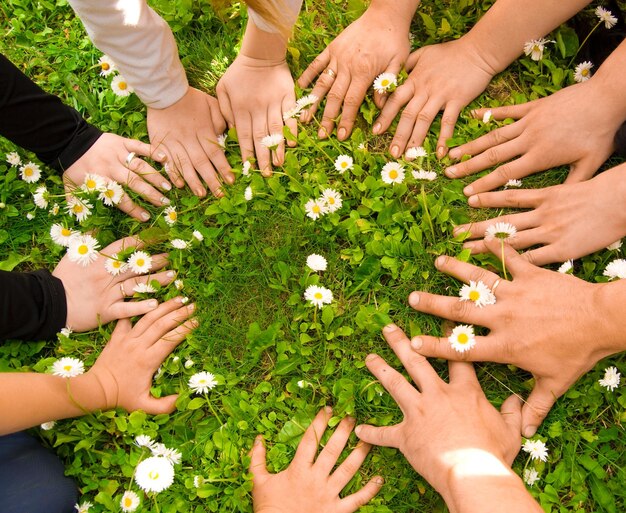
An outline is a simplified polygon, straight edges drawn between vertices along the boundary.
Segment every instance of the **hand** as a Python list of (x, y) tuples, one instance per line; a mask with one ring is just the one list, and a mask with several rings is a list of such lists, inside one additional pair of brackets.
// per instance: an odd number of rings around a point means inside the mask
[(183, 306), (181, 296), (161, 304), (158, 308), (143, 316), (133, 327), (129, 319), (123, 319), (118, 322), (110, 340), (87, 375), (100, 386), (104, 396), (104, 405), (101, 409), (121, 407), (130, 412), (139, 409), (151, 414), (169, 413), (174, 410), (177, 394), (156, 399), (150, 393), (154, 373), (164, 360), (197, 325), (197, 321), (188, 319), (195, 309), (195, 304)]
[[(73, 189), (82, 185), (86, 174), (91, 173), (97, 174), (108, 178), (126, 186), (146, 199), (156, 206), (160, 207), (170, 202), (157, 188), (168, 192), (171, 188), (170, 183), (161, 174), (140, 158), (133, 158), (127, 166), (126, 160), (130, 152), (161, 162), (165, 161), (166, 155), (160, 151), (155, 152), (151, 146), (136, 140), (128, 139), (112, 134), (105, 133), (100, 136), (87, 152), (63, 173), (63, 179), (67, 193), (71, 193)], [(147, 221), (150, 217), (147, 211), (136, 205), (128, 195), (124, 194), (118, 205), (119, 209), (140, 221)]]
[(485, 90), (495, 73), (470, 44), (466, 44), (462, 39), (421, 48), (411, 54), (407, 62), (407, 70), (411, 70), (409, 77), (390, 97), (383, 107), (381, 114), (374, 124), (373, 134), (381, 134), (388, 128), (398, 113), (405, 105), (389, 151), (395, 158), (399, 158), (406, 148), (421, 146), (438, 111), (443, 110), (440, 133), (437, 145), (437, 157), (442, 158), (447, 152), (446, 140), (452, 137), (457, 119), (462, 109)]
[[(242, 162), (256, 156), (258, 168), (266, 175), (271, 174), (272, 165), (281, 166), (284, 161), (284, 143), (282, 142), (273, 153), (273, 158), (270, 162), (270, 150), (261, 144), (263, 137), (272, 134), (283, 134), (283, 114), (295, 106), (294, 81), (285, 60), (267, 60), (253, 58), (240, 54), (230, 66), (217, 85), (217, 94), (220, 107), (229, 125), (236, 128), (242, 155)], [(284, 122), (293, 134), (297, 135), (297, 122), (293, 118)], [(295, 142), (289, 140), (289, 146), (294, 146)]]
[(535, 386), (523, 408), (523, 435), (528, 437), (532, 436), (555, 402), (579, 377), (593, 367), (602, 358), (619, 351), (621, 336), (621, 322), (607, 313), (606, 289), (620, 284), (592, 284), (569, 275), (538, 268), (528, 262), (506, 243), (501, 247), (499, 239), (485, 242), (488, 249), (495, 254), (503, 252), (505, 264), (514, 281), (500, 280), (496, 274), (450, 257), (440, 257), (435, 261), (438, 269), (466, 283), (479, 280), (492, 289), (497, 281), (496, 304), (478, 308), (469, 301), (460, 301), (458, 297), (449, 297), (414, 291), (409, 298), (410, 305), (417, 310), (466, 324), (483, 326), (491, 330), (487, 336), (477, 336), (475, 347), (460, 354), (452, 348), (447, 338), (424, 336), (414, 337), (412, 347), (424, 356), (445, 358), (452, 360), (487, 361), (514, 365), (532, 373), (535, 379)]
[(149, 135), (152, 145), (167, 154), (166, 168), (173, 183), (180, 188), (187, 183), (195, 195), (202, 197), (206, 196), (206, 190), (199, 179), (198, 174), (209, 187), (214, 195), (221, 196), (221, 184), (218, 173), (226, 183), (233, 184), (235, 179), (223, 150), (218, 144), (217, 137), (225, 131), (226, 127), (216, 99), (201, 91), (190, 87), (184, 97), (171, 106), (164, 109), (148, 108), (147, 121)]
[(255, 513), (318, 513), (352, 513), (373, 498), (381, 488), (383, 481), (381, 477), (374, 477), (362, 488), (353, 494), (340, 499), (339, 494), (357, 472), (369, 452), (371, 446), (361, 442), (331, 475), (331, 473), (348, 440), (354, 426), (354, 419), (344, 418), (315, 461), (317, 449), (331, 415), (331, 408), (324, 408), (316, 416), (302, 438), (292, 462), (287, 469), (277, 474), (269, 474), (266, 468), (266, 452), (260, 435), (256, 440), (252, 450), (250, 470), (253, 475), (253, 503)]
[[(66, 293), (67, 309), (67, 325), (75, 331), (87, 331), (114, 320), (142, 315), (157, 308), (158, 302), (154, 299), (139, 301), (125, 302), (126, 297), (132, 297), (134, 293), (133, 288), (138, 284), (156, 280), (162, 285), (170, 283), (175, 277), (175, 271), (161, 272), (145, 276), (136, 276), (130, 270), (113, 277), (105, 270), (106, 259), (129, 247), (143, 248), (144, 243), (133, 237), (127, 237), (111, 244), (102, 250), (96, 260), (86, 267), (70, 261), (68, 255), (64, 256), (52, 273), (56, 277), (62, 281)], [(152, 270), (157, 271), (167, 265), (167, 254), (153, 255)]]
[[(538, 266), (582, 257), (608, 246), (626, 236), (626, 216), (622, 219), (623, 209), (619, 207), (626, 197), (624, 175), (626, 171), (626, 165), (623, 164), (600, 174), (587, 182), (560, 185), (538, 190), (511, 190), (484, 193), (469, 197), (468, 203), (473, 207), (526, 208), (534, 209), (529, 211), (456, 227), (455, 236), (468, 231), (470, 239), (483, 238), (487, 227), (497, 222), (507, 222), (513, 224), (518, 230), (516, 237), (510, 240), (510, 245), (518, 250), (541, 244), (544, 246), (526, 252), (521, 256)], [(470, 248), (474, 254), (488, 251), (484, 240), (464, 243), (464, 248)]]
[[(341, 114), (341, 119), (338, 126), (338, 139), (342, 141), (349, 137), (361, 104), (368, 90), (377, 76), (385, 71), (397, 75), (407, 59), (410, 49), (408, 34), (408, 20), (398, 19), (398, 15), (390, 5), (384, 5), (382, 9), (370, 5), (366, 12), (358, 19), (351, 24), (314, 59), (298, 80), (298, 85), (304, 89), (319, 75), (312, 93), (320, 99), (301, 115), (302, 122), (310, 122), (322, 98), (328, 93), (328, 98), (324, 111), (318, 136), (325, 139), (333, 130), (336, 118)], [(382, 96), (376, 93), (374, 97), (376, 105), (382, 107)], [(335, 78), (323, 71), (328, 69), (336, 73)]]
[[(464, 192), (467, 196), (481, 192), (489, 191), (506, 184), (508, 180), (519, 179), (537, 172), (563, 165), (570, 164), (570, 173), (565, 183), (579, 182), (590, 178), (612, 153), (615, 133), (623, 121), (614, 105), (606, 99), (602, 89), (593, 85), (591, 81), (570, 86), (551, 95), (528, 103), (491, 109), (493, 118), (499, 120), (510, 118), (518, 120), (450, 151), (450, 158), (458, 159), (465, 155), (473, 155), (470, 159), (447, 168), (446, 175), (451, 178), (464, 177), (520, 156), (521, 157), (499, 167), (494, 171), (465, 187)], [(482, 117), (487, 109), (480, 109), (475, 112), (475, 117)]]

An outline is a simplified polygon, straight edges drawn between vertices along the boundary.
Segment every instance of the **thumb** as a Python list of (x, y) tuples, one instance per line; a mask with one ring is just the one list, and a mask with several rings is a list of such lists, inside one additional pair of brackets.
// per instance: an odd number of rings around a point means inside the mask
[(515, 448), (509, 453), (505, 455), (507, 459), (507, 463), (511, 465), (520, 448), (520, 442), (522, 422), (522, 401), (520, 397), (515, 394), (513, 394), (506, 399), (501, 406), (500, 411), (501, 416), (508, 430), (509, 430), (511, 439), (515, 442), (511, 447)]
[(571, 183), (581, 182), (592, 178), (595, 173), (606, 159), (602, 159), (602, 154), (598, 160), (598, 155), (594, 154), (595, 155), (586, 157), (570, 165), (570, 170), (564, 183), (568, 184)]
[(156, 398), (151, 395), (146, 399), (141, 407), (146, 413), (154, 415), (161, 414), (168, 414), (174, 411), (178, 395), (175, 394), (160, 398)]
[(522, 409), (522, 433), (524, 437), (528, 438), (533, 436), (536, 432), (538, 427), (545, 418), (558, 397), (552, 390), (547, 381), (539, 378), (528, 399)]
[[(402, 63), (399, 61), (393, 61), (389, 63), (387, 69), (382, 73), (388, 73), (392, 74), (397, 77), (402, 67)], [(386, 102), (388, 97), (388, 93), (382, 94), (375, 91), (374, 94), (374, 103), (379, 109), (383, 108)]]
[(369, 425), (360, 425), (355, 428), (355, 435), (361, 440), (372, 445), (399, 448), (397, 433), (398, 426), (392, 426), (376, 427)]
[(409, 72), (416, 66), (422, 53), (424, 52), (427, 47), (423, 47), (410, 54), (405, 64), (405, 69)]
[(258, 480), (258, 478), (268, 474), (266, 466), (266, 449), (263, 442), (263, 435), (258, 435), (255, 440), (250, 454), (251, 456), (251, 461), (249, 469), (253, 476), (254, 481)]

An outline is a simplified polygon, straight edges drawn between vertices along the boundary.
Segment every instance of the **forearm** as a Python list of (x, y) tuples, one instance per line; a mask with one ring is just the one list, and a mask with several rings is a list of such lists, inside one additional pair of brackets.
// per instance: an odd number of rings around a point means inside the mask
[(589, 81), (589, 84), (600, 88), (604, 97), (612, 106), (616, 117), (622, 121), (626, 120), (626, 99), (623, 92), (626, 88), (626, 41), (623, 41), (608, 57)]
[(420, 0), (372, 0), (368, 9), (370, 12), (383, 15), (394, 19), (394, 23), (398, 28), (408, 32), (414, 15), (420, 3)]
[(594, 335), (593, 340), (596, 349), (595, 356), (597, 361), (604, 357), (626, 351), (626, 337), (623, 336), (623, 321), (626, 310), (626, 279), (619, 279), (612, 282), (595, 285), (596, 289), (596, 296), (589, 299), (595, 302), (599, 306), (594, 310), (597, 312), (604, 312), (602, 318), (597, 320), (598, 330)]

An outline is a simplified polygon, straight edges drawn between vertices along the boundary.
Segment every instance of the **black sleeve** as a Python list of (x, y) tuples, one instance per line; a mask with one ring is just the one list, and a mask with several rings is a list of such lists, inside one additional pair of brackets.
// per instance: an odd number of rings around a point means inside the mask
[(7, 339), (42, 340), (52, 339), (65, 326), (67, 315), (67, 308), (65, 292), (61, 280), (53, 276), (46, 270), (40, 270), (30, 273), (23, 273), (0, 271), (0, 342)]
[(41, 161), (61, 172), (68, 168), (86, 152), (102, 134), (100, 130), (86, 122), (76, 110), (62, 103), (60, 99), (43, 91), (0, 53), (0, 134), (19, 146), (35, 153)]

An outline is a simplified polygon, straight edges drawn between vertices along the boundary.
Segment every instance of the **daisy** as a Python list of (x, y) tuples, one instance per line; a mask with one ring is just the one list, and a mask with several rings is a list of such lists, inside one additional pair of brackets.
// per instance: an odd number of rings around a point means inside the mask
[(33, 195), (33, 201), (37, 207), (43, 209), (47, 208), (49, 203), (47, 198), (48, 196), (48, 191), (45, 185), (38, 187)]
[(341, 195), (338, 191), (328, 188), (322, 191), (322, 199), (325, 203), (327, 207), (329, 213), (335, 212), (341, 208), (342, 204), (342, 199)]
[(482, 122), (485, 124), (487, 124), (492, 118), (493, 117), (492, 112), (491, 110), (487, 110), (484, 114), (482, 118)]
[(332, 291), (326, 288), (315, 285), (310, 285), (306, 290), (304, 294), (304, 298), (310, 302), (311, 304), (320, 308), (325, 304), (329, 304), (333, 301), (333, 296)]
[(142, 274), (146, 273), (150, 271), (152, 267), (152, 258), (147, 252), (141, 251), (135, 251), (128, 260), (128, 265), (133, 272), (137, 274)]
[(270, 150), (275, 150), (284, 140), (284, 136), (280, 133), (273, 133), (262, 138), (261, 144)]
[(605, 373), (603, 378), (598, 381), (600, 385), (610, 391), (614, 391), (620, 384), (620, 380), (621, 376), (616, 367), (612, 366), (605, 369)]
[(98, 258), (99, 243), (95, 238), (87, 234), (82, 235), (77, 235), (70, 240), (67, 252), (69, 260), (77, 263), (84, 267), (89, 265)]
[(125, 272), (128, 268), (128, 265), (124, 261), (119, 258), (118, 254), (115, 254), (105, 259), (105, 269), (110, 275), (115, 276)]
[(606, 29), (610, 29), (617, 24), (617, 18), (612, 15), (612, 12), (606, 9), (601, 6), (598, 6), (595, 11), (596, 15), (600, 21), (600, 22), (604, 22)]
[(173, 483), (174, 477), (174, 469), (172, 465), (165, 457), (153, 456), (141, 461), (137, 466), (135, 470), (135, 480), (138, 486), (146, 492), (153, 492), (158, 493), (168, 488)]
[(252, 186), (247, 186), (244, 192), (244, 197), (246, 201), (250, 201), (253, 197), (253, 191), (251, 187)]
[(321, 271), (325, 271), (327, 268), (327, 260), (323, 256), (316, 254), (312, 254), (307, 257), (306, 264), (311, 270), (316, 272)]
[(226, 147), (226, 142), (228, 135), (229, 134), (225, 133), (220, 135), (217, 137), (217, 144), (223, 149), (227, 148)]
[(476, 345), (473, 326), (469, 325), (457, 325), (452, 331), (452, 332), (448, 339), (453, 349), (460, 353), (467, 351)]
[(384, 94), (390, 92), (394, 90), (397, 84), (397, 79), (395, 74), (391, 73), (382, 73), (376, 77), (373, 83), (373, 87), (376, 92), (380, 94)]
[(151, 449), (152, 455), (155, 456), (165, 457), (166, 452), (167, 454), (168, 448), (162, 443), (156, 443), (156, 442), (152, 445)]
[(111, 82), (111, 87), (113, 91), (117, 96), (122, 97), (126, 97), (135, 91), (134, 90), (122, 75), (116, 75)]
[(170, 448), (166, 448), (163, 456), (168, 459), (169, 462), (173, 465), (180, 464), (182, 457), (182, 456), (181, 452), (176, 449)]
[(91, 211), (92, 205), (87, 200), (83, 200), (78, 198), (74, 196), (70, 196), (67, 200), (67, 204), (66, 209), (69, 215), (73, 215), (80, 223), (86, 219), (91, 215)]
[(99, 195), (99, 199), (107, 206), (117, 205), (121, 200), (124, 193), (123, 189), (117, 182), (113, 180), (109, 180), (103, 187), (102, 191)]
[(347, 155), (339, 155), (334, 162), (334, 167), (339, 173), (343, 173), (348, 170), (352, 169), (353, 165), (353, 158)]
[(108, 76), (116, 71), (116, 65), (112, 59), (108, 55), (104, 55), (99, 59), (98, 63), (101, 69), (100, 74), (102, 76)]
[(93, 504), (89, 501), (85, 501), (80, 504), (75, 504), (75, 508), (77, 512), (78, 513), (88, 513)]
[(156, 290), (151, 284), (147, 283), (138, 283), (133, 287), (133, 291), (136, 293), (154, 293), (157, 291)]
[(191, 390), (197, 394), (206, 394), (210, 390), (214, 388), (217, 384), (215, 377), (212, 373), (203, 371), (195, 374), (191, 376), (188, 382), (188, 385)]
[(50, 421), (48, 422), (42, 423), (40, 426), (41, 429), (47, 431), (53, 429), (56, 423), (54, 422), (56, 421)]
[(120, 506), (123, 512), (128, 513), (133, 512), (139, 507), (140, 503), (140, 499), (138, 495), (133, 491), (127, 489), (123, 495), (120, 502)]
[(193, 360), (189, 359), (185, 361), (184, 366), (187, 369), (191, 368), (196, 363)]
[(579, 83), (587, 81), (591, 76), (591, 69), (594, 65), (589, 61), (585, 61), (575, 66), (574, 76), (574, 80)]
[(28, 162), (28, 163), (20, 167), (20, 172), (22, 180), (26, 181), (28, 183), (34, 183), (38, 181), (41, 176), (41, 172), (40, 167), (32, 162)]
[(193, 482), (195, 488), (200, 488), (204, 483), (204, 479), (202, 476), (196, 475), (194, 478)]
[(245, 176), (249, 176), (250, 174), (251, 165), (250, 161), (245, 161), (243, 164), (242, 170), (242, 174)]
[(539, 61), (543, 58), (543, 54), (546, 44), (552, 42), (544, 38), (536, 40), (534, 39), (524, 44), (524, 52), (528, 57), (529, 55), (533, 61)]
[(99, 192), (103, 190), (105, 186), (105, 178), (99, 175), (95, 174), (87, 173), (84, 178), (84, 182), (81, 186), (81, 189), (86, 192)]
[(314, 104), (319, 100), (318, 96), (313, 94), (309, 94), (302, 97), (296, 101), (296, 107), (300, 109), (301, 110), (306, 108)]
[(381, 173), (381, 177), (384, 183), (391, 184), (399, 184), (403, 182), (405, 177), (404, 167), (399, 162), (389, 162), (383, 166)]
[(509, 180), (508, 180), (504, 187), (505, 189), (513, 187), (517, 188), (522, 187), (522, 181), (518, 179), (511, 179)]
[(163, 212), (166, 223), (171, 226), (175, 224), (177, 221), (178, 215), (176, 211), (176, 207), (175, 206), (171, 206), (167, 208)]
[(60, 210), (60, 206), (57, 203), (56, 202), (50, 210), (50, 214), (57, 216)]
[(139, 447), (141, 447), (152, 448), (155, 442), (154, 441), (150, 436), (141, 434), (143, 435), (138, 435), (135, 439), (134, 443)]
[(29, 220), (33, 220), (35, 217), (35, 215), (29, 212), (29, 213), (26, 214), (26, 218)]
[(200, 242), (204, 240), (204, 236), (203, 235), (200, 231), (196, 230), (194, 230), (192, 234), (193, 237)]
[(71, 239), (80, 234), (80, 233), (65, 227), (62, 225), (57, 223), (52, 225), (50, 231), (50, 235), (53, 241), (57, 244), (68, 248)]
[(64, 336), (68, 338), (70, 337), (73, 332), (73, 331), (69, 326), (61, 329), (59, 333)]
[(573, 260), (571, 259), (562, 263), (560, 267), (556, 270), (560, 273), (565, 274), (572, 274), (573, 268)]
[(286, 121), (289, 119), (295, 118), (300, 115), (301, 111), (301, 109), (296, 105), (290, 109), (283, 112), (283, 120)]
[(84, 367), (84, 363), (80, 360), (75, 358), (69, 357), (64, 357), (52, 363), (52, 374), (56, 376), (67, 378), (78, 376), (83, 374), (85, 370)]
[(496, 238), (503, 240), (507, 240), (516, 237), (517, 230), (515, 226), (509, 223), (503, 222), (497, 222), (486, 229), (484, 236), (486, 240), (492, 240)]
[(175, 279), (174, 285), (177, 290), (182, 290), (184, 286), (183, 280), (179, 279), (177, 279), (176, 281)]
[(405, 158), (408, 160), (414, 160), (414, 159), (427, 156), (427, 152), (426, 151), (422, 146), (417, 146), (419, 147), (412, 147), (406, 150), (405, 154)]
[(603, 273), (603, 275), (607, 277), (611, 280), (616, 279), (622, 279), (626, 278), (626, 260), (622, 259), (616, 259), (609, 263)]
[(526, 440), (522, 446), (522, 450), (530, 455), (532, 460), (540, 460), (544, 462), (547, 462), (548, 451), (545, 443), (540, 440)]
[(178, 249), (183, 250), (189, 249), (190, 245), (190, 243), (184, 240), (180, 239), (172, 239), (171, 244), (174, 248)]
[(307, 216), (314, 220), (318, 219), (322, 215), (326, 214), (328, 212), (328, 208), (325, 201), (321, 198), (316, 199), (312, 199), (307, 202), (304, 207), (306, 212)]
[(368, 150), (368, 149), (367, 145), (363, 142), (362, 142), (358, 145), (357, 149), (360, 151), (367, 152)]
[(21, 165), (22, 162), (20, 156), (16, 153), (18, 152), (11, 152), (7, 154), (6, 155), (6, 160), (9, 164), (13, 166), (17, 166)]
[(607, 250), (617, 250), (621, 249), (622, 245), (622, 241), (621, 239), (613, 243), (606, 247)]
[(532, 468), (528, 469), (525, 469), (523, 475), (523, 479), (524, 481), (527, 485), (532, 487), (538, 480), (539, 482), (539, 475), (536, 469)]
[(496, 297), (488, 286), (483, 282), (479, 280), (478, 282), (470, 281), (469, 285), (463, 285), (459, 292), (460, 300), (463, 301), (472, 301), (478, 307), (496, 304)]
[(420, 170), (412, 170), (412, 174), (413, 178), (417, 180), (421, 180), (434, 181), (437, 177), (437, 173), (433, 171), (427, 171), (423, 169), (418, 169)]

